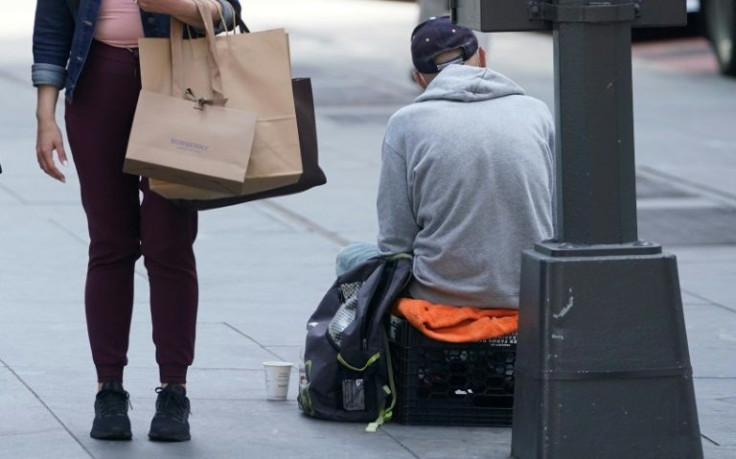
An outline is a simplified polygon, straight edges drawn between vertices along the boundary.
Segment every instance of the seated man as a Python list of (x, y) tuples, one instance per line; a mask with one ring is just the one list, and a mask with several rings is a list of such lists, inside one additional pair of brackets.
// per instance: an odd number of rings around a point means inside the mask
[(415, 80), (424, 90), (414, 103), (401, 109), (390, 119), (384, 141), (378, 200), (379, 233), (377, 246), (353, 243), (338, 254), (337, 269), (340, 274), (363, 260), (379, 254), (413, 253), (413, 278), (409, 290), (412, 297), (438, 304), (484, 308), (518, 308), (521, 252), (538, 242), (553, 237), (554, 155), (554, 131), (552, 118), (546, 104), (529, 96), (512, 80), (486, 67), (485, 52), (470, 29), (454, 25), (447, 16), (424, 21), (413, 31), (411, 48)]

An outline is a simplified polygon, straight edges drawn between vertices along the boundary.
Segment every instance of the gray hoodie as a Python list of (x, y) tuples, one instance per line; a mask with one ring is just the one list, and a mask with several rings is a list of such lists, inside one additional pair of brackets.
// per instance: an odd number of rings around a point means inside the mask
[(384, 141), (378, 201), (379, 232), (378, 247), (382, 253), (414, 252), (414, 280), (410, 288), (412, 297), (442, 304), (488, 308), (518, 308), (521, 251), (553, 236), (554, 154), (554, 127), (549, 110), (544, 103), (526, 95), (518, 85), (503, 75), (488, 69), (452, 64), (440, 73), (414, 103), (401, 109), (390, 119)]

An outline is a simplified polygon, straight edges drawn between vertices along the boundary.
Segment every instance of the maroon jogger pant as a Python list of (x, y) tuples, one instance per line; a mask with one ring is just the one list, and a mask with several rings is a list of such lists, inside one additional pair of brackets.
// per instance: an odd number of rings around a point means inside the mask
[(198, 286), (193, 246), (197, 231), (197, 214), (179, 209), (149, 189), (147, 179), (123, 173), (122, 167), (140, 88), (140, 73), (137, 53), (131, 50), (113, 47), (94, 41), (71, 103), (67, 103), (65, 116), (68, 138), (80, 183), (82, 203), (87, 217), (90, 240), (88, 268), (85, 291), (85, 305), (88, 333), (99, 382), (122, 381), (123, 369), (126, 364), (134, 296), (134, 265), (142, 254), (148, 274), (153, 335), (161, 383), (186, 382), (186, 372), (193, 359), (198, 298)]

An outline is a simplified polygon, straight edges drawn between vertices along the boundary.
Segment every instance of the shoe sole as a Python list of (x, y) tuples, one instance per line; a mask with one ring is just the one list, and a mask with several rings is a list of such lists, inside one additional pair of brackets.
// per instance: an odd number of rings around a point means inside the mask
[(132, 432), (111, 431), (113, 432), (96, 432), (92, 431), (90, 434), (91, 438), (99, 440), (120, 441), (128, 441), (132, 439)]
[(175, 435), (153, 434), (149, 433), (148, 437), (150, 441), (159, 442), (179, 442), (188, 441), (192, 438), (190, 434), (182, 435)]

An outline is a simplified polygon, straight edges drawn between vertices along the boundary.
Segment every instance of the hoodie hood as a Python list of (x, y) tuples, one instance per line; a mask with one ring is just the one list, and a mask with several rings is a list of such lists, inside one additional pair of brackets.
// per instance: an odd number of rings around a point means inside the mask
[(471, 66), (453, 64), (441, 71), (432, 81), (421, 95), (416, 98), (414, 102), (421, 102), (437, 100), (465, 102), (483, 101), (513, 95), (525, 95), (524, 90), (512, 80), (505, 76), (490, 69)]

